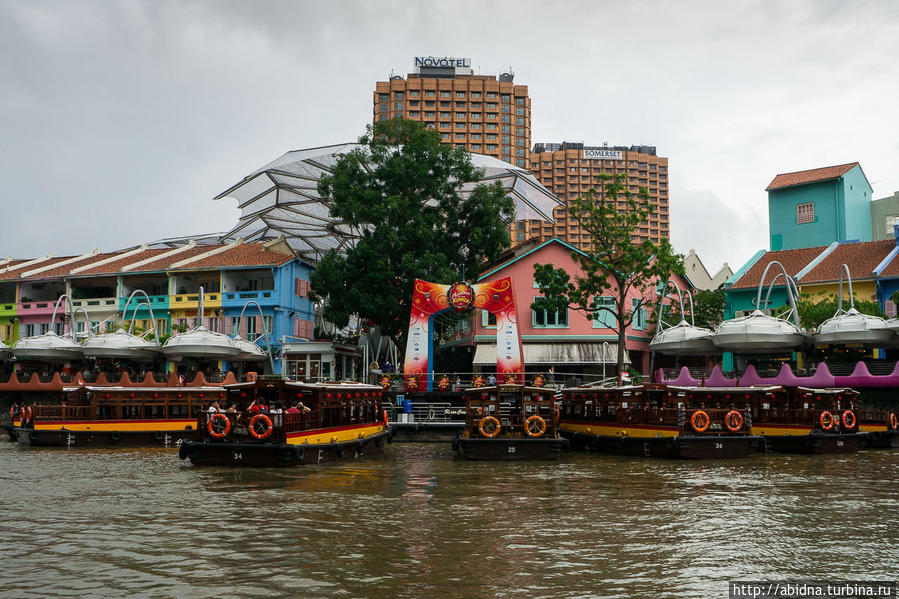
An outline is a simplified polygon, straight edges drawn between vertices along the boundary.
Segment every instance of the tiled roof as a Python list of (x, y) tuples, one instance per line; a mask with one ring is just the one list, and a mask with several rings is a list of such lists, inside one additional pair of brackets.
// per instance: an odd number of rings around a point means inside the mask
[(899, 277), (899, 256), (897, 256), (889, 263), (879, 275), (881, 277)]
[(162, 249), (148, 249), (92, 268), (81, 271), (76, 276), (89, 276), (93, 275), (118, 273), (125, 266), (151, 258), (153, 256), (158, 255), (171, 250), (167, 248)]
[(869, 242), (841, 244), (837, 247), (801, 279), (800, 284), (804, 284), (839, 281), (842, 264), (847, 264), (851, 277), (855, 280), (872, 279), (873, 271), (892, 250), (897, 245), (894, 239)]
[[(69, 275), (73, 269), (106, 259), (115, 255), (114, 253), (100, 254), (98, 253), (77, 261), (67, 263), (59, 267), (41, 271), (26, 278), (51, 278), (65, 276)], [(28, 272), (33, 269), (22, 269), (22, 274)], [(38, 268), (42, 265), (37, 265), (33, 268)]]
[[(182, 268), (212, 268), (267, 265), (282, 265), (293, 259), (293, 255), (288, 255), (265, 248), (263, 243), (244, 243), (226, 251), (217, 253), (197, 261), (187, 264)], [(207, 251), (217, 246), (206, 246)]]
[(171, 265), (191, 257), (207, 252), (217, 246), (199, 246), (199, 245), (177, 253), (143, 265), (128, 271), (130, 273), (156, 271), (163, 271), (170, 267)]
[(783, 188), (837, 179), (859, 164), (857, 161), (853, 163), (831, 166), (808, 170), (794, 172), (790, 173), (778, 174), (767, 187), (765, 191), (770, 191)]
[[(18, 279), (22, 277), (23, 273), (36, 269), (43, 268), (69, 260), (76, 256), (56, 256), (32, 265), (16, 269), (9, 272), (0, 272), (0, 280), (1, 279)], [(34, 275), (34, 278), (42, 278), (46, 276), (43, 272)], [(19, 264), (27, 261), (26, 259), (21, 261), (17, 261)], [(4, 270), (0, 268), (0, 271)]]
[[(754, 288), (758, 287), (762, 274), (769, 263), (777, 261), (783, 265), (789, 275), (794, 276), (825, 250), (826, 246), (819, 247), (784, 250), (765, 253), (745, 274), (732, 285), (730, 289)], [(770, 284), (772, 278), (781, 271), (775, 267), (768, 274), (766, 284)]]

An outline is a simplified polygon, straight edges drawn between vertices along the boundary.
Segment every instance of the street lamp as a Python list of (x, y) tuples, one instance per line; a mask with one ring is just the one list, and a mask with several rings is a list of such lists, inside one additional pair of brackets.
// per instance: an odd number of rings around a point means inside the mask
[(603, 384), (605, 384), (606, 374), (606, 361), (607, 349), (611, 345), (606, 341), (602, 341), (602, 372)]

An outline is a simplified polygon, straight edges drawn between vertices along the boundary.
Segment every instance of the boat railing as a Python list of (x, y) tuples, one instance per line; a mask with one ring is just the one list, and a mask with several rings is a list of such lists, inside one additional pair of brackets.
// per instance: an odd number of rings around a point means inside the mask
[(35, 420), (49, 421), (62, 420), (60, 421), (71, 420), (89, 420), (94, 418), (94, 414), (91, 406), (37, 406), (33, 407)]
[[(272, 432), (263, 438), (268, 442), (285, 442), (287, 434), (338, 426), (351, 426), (355, 424), (374, 424), (381, 421), (381, 414), (372, 406), (367, 409), (363, 408), (357, 410), (351, 415), (342, 417), (339, 422), (330, 422), (328, 410), (295, 413), (289, 412), (278, 413), (266, 412), (261, 413), (271, 421)], [(214, 414), (221, 414), (228, 418), (231, 426), (228, 437), (249, 440), (263, 440), (253, 436), (250, 430), (250, 423), (257, 414), (250, 412), (200, 412), (198, 419), (198, 426), (202, 436), (208, 438), (212, 437), (209, 431), (209, 422)]]
[(638, 407), (624, 408), (611, 405), (586, 404), (582, 406), (568, 406), (563, 409), (563, 416), (566, 420), (594, 422), (611, 425), (639, 425), (675, 427), (686, 432), (696, 434), (690, 423), (693, 414), (700, 410), (707, 414), (709, 421), (705, 434), (741, 434), (749, 431), (749, 419), (745, 410), (737, 410), (745, 420), (740, 431), (729, 431), (725, 424), (725, 418), (734, 408), (711, 408), (702, 406), (681, 408), (677, 407)]

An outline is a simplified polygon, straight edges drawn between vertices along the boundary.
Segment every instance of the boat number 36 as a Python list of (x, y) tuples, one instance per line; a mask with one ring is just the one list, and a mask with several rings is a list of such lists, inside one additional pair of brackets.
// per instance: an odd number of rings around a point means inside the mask
[(715, 442), (715, 449), (723, 449), (723, 443), (719, 442)]
[(236, 461), (241, 461), (242, 459), (242, 454), (238, 452), (233, 452), (233, 459)]
[(509, 446), (508, 449), (508, 453), (515, 453), (516, 449), (515, 446)]

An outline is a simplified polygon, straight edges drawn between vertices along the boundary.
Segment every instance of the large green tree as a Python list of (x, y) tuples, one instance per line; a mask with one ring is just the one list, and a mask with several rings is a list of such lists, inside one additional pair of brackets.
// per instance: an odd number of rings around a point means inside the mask
[(313, 298), (324, 301), (324, 317), (338, 326), (345, 326), (353, 314), (375, 323), (402, 351), (409, 321), (415, 278), (440, 282), (454, 282), (468, 275), (474, 276), (485, 261), (495, 259), (510, 242), (506, 224), (514, 215), (514, 204), (498, 183), (480, 183), (469, 193), (462, 194), (463, 185), (481, 181), (482, 173), (473, 165), (466, 150), (441, 143), (440, 134), (413, 121), (396, 119), (380, 121), (359, 139), (363, 146), (339, 158), (330, 175), (322, 177), (318, 186), (320, 195), (333, 198), (330, 214), (362, 233), (355, 246), (343, 254), (333, 251), (324, 256), (311, 276)]
[(671, 304), (667, 306), (663, 318), (666, 323), (676, 324), (683, 318), (699, 327), (714, 329), (724, 320), (725, 292), (723, 288), (712, 290), (697, 290), (692, 292), (693, 300), (693, 314), (691, 319), (689, 299), (685, 295), (684, 300), (686, 315), (681, 314), (679, 305), (673, 292), (670, 294)]
[(585, 252), (572, 252), (572, 257), (580, 268), (580, 272), (571, 274), (550, 264), (535, 264), (535, 279), (544, 297), (531, 307), (557, 311), (572, 309), (583, 313), (592, 319), (603, 319), (618, 335), (617, 363), (619, 375), (623, 371), (626, 331), (636, 317), (643, 318), (650, 311), (647, 307), (655, 301), (656, 283), (667, 280), (671, 273), (683, 273), (683, 256), (674, 254), (666, 238), (657, 244), (647, 239), (639, 240), (638, 230), (647, 223), (654, 211), (647, 189), (642, 187), (636, 195), (630, 193), (625, 174), (611, 175), (604, 173), (598, 176), (597, 185), (570, 203), (569, 213), (590, 237), (593, 248)]

